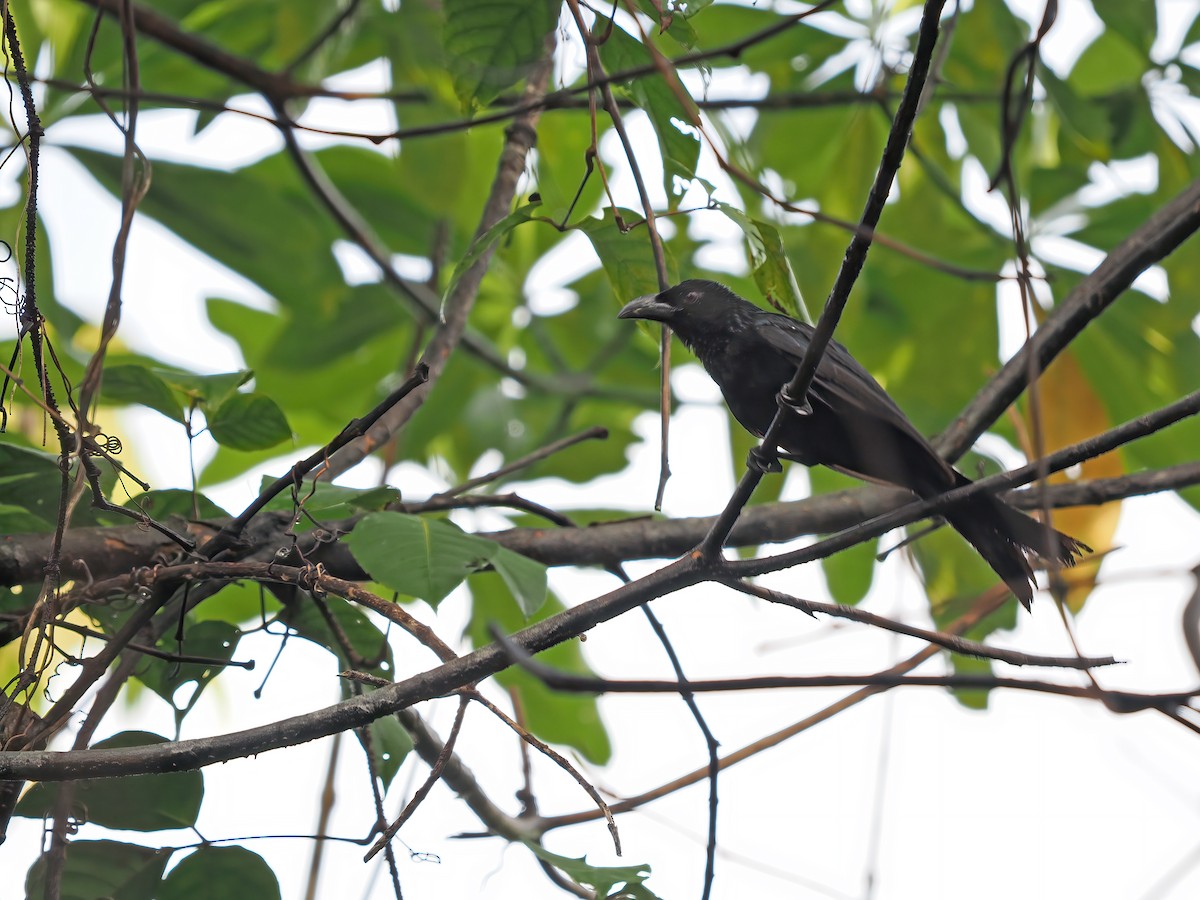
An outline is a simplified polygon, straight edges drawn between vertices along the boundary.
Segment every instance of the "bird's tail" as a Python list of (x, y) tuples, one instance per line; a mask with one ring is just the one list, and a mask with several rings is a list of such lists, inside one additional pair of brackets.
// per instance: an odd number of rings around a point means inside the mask
[[(1072, 567), (1082, 554), (1091, 550), (1087, 545), (1024, 514), (993, 495), (978, 495), (944, 512), (947, 522), (967, 540), (1002, 579), (1026, 609), (1031, 607), (1034, 575), (1031, 557)], [(972, 483), (964, 476), (955, 471), (957, 488)]]

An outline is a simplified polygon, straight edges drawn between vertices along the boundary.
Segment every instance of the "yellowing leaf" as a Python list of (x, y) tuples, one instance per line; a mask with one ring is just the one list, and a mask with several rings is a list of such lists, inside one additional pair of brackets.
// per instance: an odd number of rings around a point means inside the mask
[[(1052, 452), (1097, 434), (1112, 426), (1103, 403), (1071, 353), (1067, 350), (1052, 363), (1038, 381), (1041, 414), (1039, 422), (1046, 452)], [(1111, 549), (1120, 514), (1120, 502), (1112, 502), (1099, 507), (1091, 506), (1056, 510), (1053, 515), (1053, 526), (1091, 546), (1097, 552), (1072, 568), (1063, 570), (1061, 574), (1068, 587), (1066, 602), (1074, 613), (1082, 608), (1096, 581), (1104, 552)], [(1075, 470), (1052, 475), (1049, 480), (1054, 484), (1120, 476), (1126, 469), (1118, 452), (1111, 452), (1085, 462)], [(1022, 420), (1029, 436), (1033, 435), (1034, 424), (1026, 402), (1022, 412)], [(1025, 450), (1032, 456), (1032, 448)]]

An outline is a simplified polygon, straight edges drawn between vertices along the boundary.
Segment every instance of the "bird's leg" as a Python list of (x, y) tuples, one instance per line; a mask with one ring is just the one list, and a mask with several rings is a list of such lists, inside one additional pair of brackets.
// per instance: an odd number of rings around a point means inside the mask
[(779, 454), (775, 452), (767, 452), (766, 448), (760, 445), (750, 449), (745, 463), (748, 468), (760, 474), (774, 474), (782, 472), (782, 467)]
[(805, 417), (810, 415), (814, 412), (806, 397), (802, 399), (798, 399), (791, 394), (789, 390), (790, 385), (784, 385), (778, 393), (776, 398), (779, 406), (783, 409), (789, 411), (798, 416)]

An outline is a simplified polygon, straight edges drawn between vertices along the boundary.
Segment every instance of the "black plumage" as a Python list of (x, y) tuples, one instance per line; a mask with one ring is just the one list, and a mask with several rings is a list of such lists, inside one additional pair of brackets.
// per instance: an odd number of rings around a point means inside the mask
[[(839, 342), (832, 341), (823, 355), (807, 397), (811, 413), (787, 415), (779, 435), (780, 457), (810, 465), (822, 464), (862, 479), (904, 487), (927, 499), (971, 481), (944, 461), (878, 383)], [(810, 342), (813, 327), (785, 316), (762, 310), (716, 282), (690, 279), (661, 293), (636, 299), (620, 310), (619, 316), (666, 322), (699, 359), (720, 389), (734, 417), (753, 435), (762, 437), (778, 409), (777, 394), (791, 379)], [(1031, 605), (1034, 577), (1030, 555), (1070, 565), (1089, 547), (1048, 527), (991, 495), (978, 495), (945, 511), (945, 518), (987, 561), (1027, 609)]]

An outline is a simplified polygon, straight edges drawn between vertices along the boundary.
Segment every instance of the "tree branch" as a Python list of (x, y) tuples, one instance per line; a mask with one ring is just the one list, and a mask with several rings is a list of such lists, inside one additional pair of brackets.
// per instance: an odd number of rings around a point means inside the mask
[[(481, 535), (549, 566), (605, 566), (636, 559), (676, 558), (694, 546), (715, 522), (715, 517), (690, 517), (665, 520), (642, 516), (578, 528), (515, 528)], [(747, 508), (731, 534), (727, 546), (748, 547), (789, 541), (801, 536), (832, 533), (893, 510), (911, 500), (910, 493), (897, 489), (871, 487), (850, 489), (799, 500), (758, 505)], [(95, 579), (109, 578), (152, 563), (156, 555), (170, 546), (157, 535), (132, 526), (76, 528), (67, 533), (63, 553), (68, 565), (86, 560), (87, 571)], [(1047, 495), (1053, 508), (1093, 505), (1200, 484), (1200, 463), (1193, 462), (1111, 478), (1048, 486)], [(0, 543), (0, 587), (36, 582), (43, 572), (52, 536), (47, 534), (15, 535)], [(255, 519), (258, 524), (242, 537), (253, 551), (277, 546), (290, 518), (285, 513), (267, 512)], [(316, 557), (331, 572), (345, 578), (366, 578), (348, 552), (337, 545), (324, 545)], [(1041, 502), (1027, 489), (1000, 494), (1009, 503), (1021, 509), (1038, 509)], [(220, 524), (193, 523), (188, 531), (200, 542), (210, 537)], [(317, 547), (312, 538), (300, 535), (300, 548), (307, 558)], [(354, 521), (335, 523), (338, 530), (350, 530)], [(432, 509), (444, 508), (443, 504), (429, 504)]]

